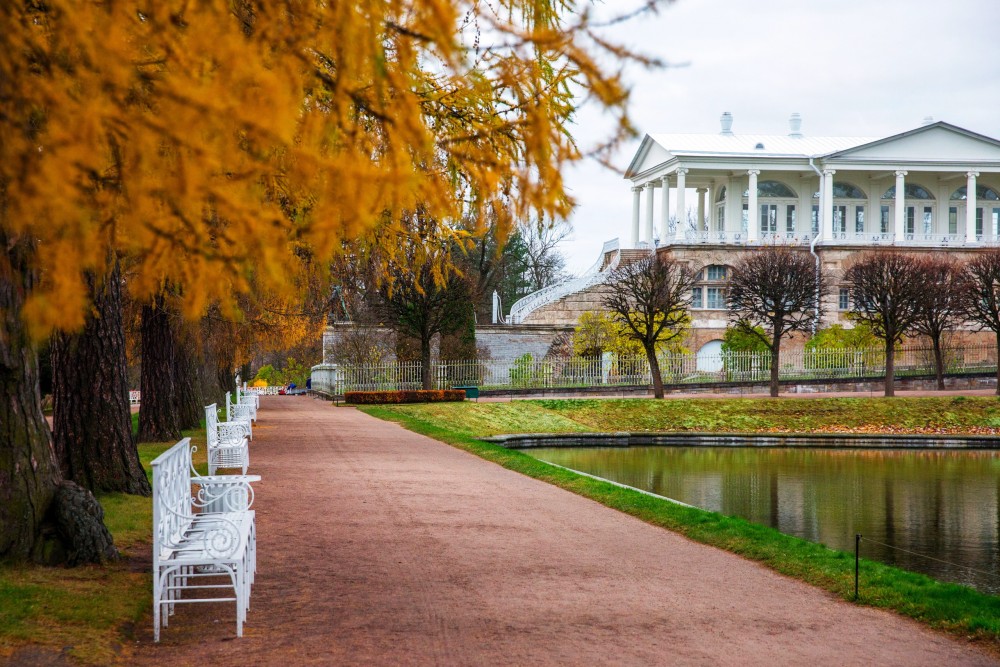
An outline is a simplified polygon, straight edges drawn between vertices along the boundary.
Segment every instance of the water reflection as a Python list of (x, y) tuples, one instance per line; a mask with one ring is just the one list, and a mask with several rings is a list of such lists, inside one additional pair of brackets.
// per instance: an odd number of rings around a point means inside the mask
[[(783, 532), (853, 553), (855, 533), (862, 533), (868, 539), (1000, 575), (1000, 514), (1000, 451), (961, 451), (698, 447), (633, 447), (629, 448), (542, 448), (525, 451), (538, 458), (666, 496), (692, 505), (772, 526)], [(861, 555), (945, 580), (966, 584), (987, 592), (1000, 593), (1000, 579), (863, 541)]]

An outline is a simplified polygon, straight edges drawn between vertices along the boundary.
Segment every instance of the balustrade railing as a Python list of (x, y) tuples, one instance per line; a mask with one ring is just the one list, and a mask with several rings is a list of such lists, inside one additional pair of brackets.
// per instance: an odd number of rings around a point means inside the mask
[[(906, 233), (898, 236), (894, 233), (835, 231), (819, 241), (827, 243), (876, 246), (889, 245), (921, 247), (963, 247), (971, 244), (964, 234), (938, 233)], [(692, 230), (688, 229), (662, 241), (662, 246), (678, 243), (696, 243), (730, 245), (783, 244), (810, 244), (814, 235), (810, 233), (776, 232), (762, 232), (755, 240), (751, 240), (746, 231)], [(994, 246), (1000, 244), (1000, 239), (977, 235), (972, 244)]]
[[(433, 362), (430, 369), (432, 389), (474, 384), (482, 389), (545, 389), (651, 385), (650, 365), (644, 356), (560, 357), (536, 359), (526, 355), (516, 359), (447, 361)], [(727, 382), (764, 382), (770, 379), (770, 353), (724, 352), (720, 354), (673, 353), (658, 356), (662, 380), (669, 384), (685, 384)], [(879, 378), (885, 375), (885, 352), (880, 348), (792, 350), (781, 353), (778, 377), (783, 380), (814, 380), (848, 378)], [(337, 396), (349, 391), (400, 390), (422, 388), (420, 362), (398, 362), (373, 365), (319, 365), (312, 369), (312, 387)], [(992, 345), (946, 349), (944, 361), (945, 372), (951, 374), (995, 372), (997, 355)], [(925, 347), (902, 347), (895, 351), (895, 377), (934, 374), (933, 350)]]
[[(526, 317), (535, 310), (571, 294), (580, 292), (604, 281), (608, 275), (616, 269), (620, 259), (618, 238), (605, 243), (600, 256), (596, 263), (581, 275), (577, 277), (568, 279), (541, 289), (518, 300), (511, 307), (509, 314), (505, 319), (507, 323), (514, 324), (523, 323)], [(615, 252), (610, 262), (605, 265), (606, 253)]]

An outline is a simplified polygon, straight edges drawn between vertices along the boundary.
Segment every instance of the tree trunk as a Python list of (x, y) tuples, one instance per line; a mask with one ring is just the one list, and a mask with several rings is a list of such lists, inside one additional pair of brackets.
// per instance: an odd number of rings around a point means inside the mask
[(179, 427), (183, 429), (195, 429), (200, 427), (204, 412), (203, 399), (200, 389), (201, 384), (198, 377), (198, 366), (194, 342), (187, 326), (183, 325), (177, 328), (177, 334), (175, 338), (174, 368), (175, 406)]
[(84, 330), (77, 334), (56, 334), (52, 340), (54, 419), (54, 443), (57, 459), (65, 476), (93, 492), (108, 491), (150, 496), (151, 487), (139, 460), (132, 429), (122, 311), (120, 268), (116, 260), (110, 273), (99, 287), (93, 277), (89, 277), (95, 312), (87, 319)]
[(779, 370), (780, 348), (780, 338), (775, 337), (771, 349), (770, 388), (770, 397), (779, 397)]
[(646, 352), (651, 374), (654, 398), (659, 399), (664, 399), (664, 388), (658, 360), (656, 356), (655, 347), (650, 346), (645, 349)]
[(422, 334), (420, 343), (421, 347), (420, 351), (421, 357), (421, 382), (423, 390), (429, 390), (433, 389), (431, 369), (431, 334)]
[(932, 340), (935, 363), (935, 370), (937, 389), (940, 390), (944, 390), (945, 386), (943, 374), (943, 355), (941, 347), (940, 336), (934, 336)]
[(886, 337), (886, 351), (885, 386), (884, 393), (885, 397), (894, 397), (894, 344), (891, 338)]
[(180, 427), (176, 411), (174, 368), (174, 340), (163, 297), (158, 295), (152, 304), (143, 305), (141, 327), (142, 351), (140, 388), (142, 393), (140, 409), (138, 438), (140, 442), (162, 442), (180, 439)]
[[(21, 315), (25, 297), (36, 283), (36, 277), (29, 264), (34, 249), (31, 240), (11, 238), (0, 227), (0, 244), (6, 251), (0, 258), (0, 400), (0, 559), (22, 561), (32, 557), (54, 563), (68, 551), (74, 553), (77, 561), (100, 561), (114, 554), (109, 534), (99, 518), (75, 511), (72, 503), (61, 500), (60, 486), (73, 483), (64, 482), (55, 455), (48, 426), (42, 413), (37, 357)], [(53, 522), (53, 513), (80, 527), (77, 531), (61, 531)], [(80, 546), (85, 543), (102, 544), (108, 547), (97, 554)], [(80, 489), (74, 496), (96, 502), (88, 491)]]

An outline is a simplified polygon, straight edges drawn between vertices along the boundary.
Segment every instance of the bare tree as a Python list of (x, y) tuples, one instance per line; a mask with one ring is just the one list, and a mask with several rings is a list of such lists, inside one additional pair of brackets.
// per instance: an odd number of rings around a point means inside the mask
[[(980, 330), (989, 329), (995, 333), (998, 357), (1000, 361), (1000, 248), (992, 248), (975, 256), (963, 267), (961, 275), (962, 287), (960, 291), (962, 309), (965, 318)], [(998, 362), (997, 375), (997, 394), (1000, 395), (1000, 362)]]
[(809, 254), (784, 246), (768, 246), (741, 254), (734, 263), (729, 286), (730, 319), (736, 329), (761, 340), (771, 353), (770, 396), (779, 396), (779, 365), (781, 341), (797, 331), (809, 331), (822, 312), (822, 298), (826, 291), (825, 281)]
[(963, 319), (960, 295), (963, 281), (959, 267), (951, 257), (939, 254), (933, 254), (921, 258), (918, 262), (917, 273), (913, 279), (922, 286), (917, 299), (918, 313), (913, 327), (915, 331), (931, 339), (934, 357), (937, 389), (944, 390), (942, 340), (945, 333), (957, 327)]
[(622, 329), (623, 335), (638, 342), (646, 353), (651, 372), (655, 398), (664, 398), (663, 383), (656, 354), (657, 346), (682, 335), (689, 320), (687, 308), (695, 278), (686, 267), (672, 259), (652, 255), (648, 258), (618, 266), (609, 278), (603, 304)]
[(886, 369), (885, 380), (885, 396), (890, 397), (894, 395), (894, 357), (895, 345), (901, 342), (904, 336), (913, 330), (919, 315), (918, 303), (923, 289), (918, 271), (919, 261), (916, 256), (893, 250), (876, 250), (857, 255), (849, 264), (844, 275), (844, 281), (849, 286), (852, 302), (852, 314), (856, 320), (869, 325), (875, 335), (884, 341)]
[(533, 290), (538, 290), (557, 282), (565, 276), (565, 257), (556, 250), (556, 246), (567, 237), (570, 231), (569, 223), (562, 219), (554, 221), (540, 220), (520, 226), (520, 234), (523, 240), (528, 272)]

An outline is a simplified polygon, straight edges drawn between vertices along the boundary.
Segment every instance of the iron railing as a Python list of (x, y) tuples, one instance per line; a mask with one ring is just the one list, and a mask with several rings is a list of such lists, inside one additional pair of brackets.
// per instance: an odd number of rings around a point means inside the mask
[[(560, 357), (537, 359), (525, 355), (516, 359), (495, 360), (435, 361), (430, 368), (432, 388), (474, 385), (483, 389), (542, 389), (629, 386), (647, 386), (652, 383), (649, 365), (645, 356), (616, 356), (608, 354), (601, 357)], [(771, 354), (754, 352), (724, 352), (719, 354), (673, 353), (658, 356), (662, 380), (668, 384), (684, 384), (730, 382), (764, 382), (770, 379)], [(885, 375), (885, 351), (880, 348), (860, 349), (789, 350), (780, 355), (779, 380), (803, 380), (879, 378)], [(397, 362), (382, 364), (356, 365), (319, 365), (312, 368), (312, 387), (338, 396), (347, 391), (366, 391), (420, 389), (422, 385), (421, 362)], [(996, 372), (995, 350), (991, 345), (946, 349), (944, 357), (945, 372), (951, 374)], [(928, 347), (902, 347), (895, 351), (895, 377), (934, 374), (933, 351)]]

